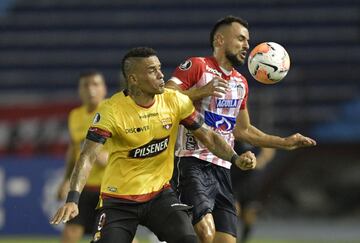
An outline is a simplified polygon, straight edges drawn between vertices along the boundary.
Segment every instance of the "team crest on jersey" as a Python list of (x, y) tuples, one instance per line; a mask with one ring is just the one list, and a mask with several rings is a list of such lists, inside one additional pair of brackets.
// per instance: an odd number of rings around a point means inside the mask
[(236, 121), (236, 118), (234, 117), (230, 117), (219, 115), (218, 114), (207, 111), (205, 111), (205, 123), (209, 126), (213, 127), (217, 129), (225, 131), (229, 131), (233, 129), (235, 125)]
[(165, 118), (161, 120), (161, 122), (163, 126), (163, 128), (166, 128), (164, 129), (169, 130), (172, 126), (172, 121), (170, 117), (166, 118)]
[(184, 71), (189, 69), (192, 65), (192, 64), (191, 60), (186, 60), (186, 61), (180, 64), (179, 69)]
[(101, 117), (100, 114), (101, 113), (96, 113), (93, 120), (93, 124), (95, 124), (99, 122)]

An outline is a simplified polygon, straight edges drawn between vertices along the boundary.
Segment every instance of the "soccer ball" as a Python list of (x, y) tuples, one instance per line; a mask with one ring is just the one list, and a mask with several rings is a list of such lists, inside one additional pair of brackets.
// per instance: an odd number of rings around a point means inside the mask
[(248, 68), (250, 72), (254, 79), (262, 83), (267, 84), (273, 84), (278, 82), (282, 80), (287, 74), (289, 70), (290, 66), (290, 59), (288, 54), (286, 50), (280, 45), (274, 42), (265, 42), (256, 46), (250, 53), (248, 60)]

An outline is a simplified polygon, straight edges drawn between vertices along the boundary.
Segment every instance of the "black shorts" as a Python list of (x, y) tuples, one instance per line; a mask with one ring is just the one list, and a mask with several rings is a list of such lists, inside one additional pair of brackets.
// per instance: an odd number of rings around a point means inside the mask
[(191, 207), (180, 203), (173, 190), (169, 188), (161, 192), (154, 198), (149, 201), (142, 203), (128, 202), (115, 199), (104, 199), (103, 206), (99, 211), (93, 242), (100, 243), (114, 243), (112, 242), (130, 243), (134, 237), (139, 224), (143, 225), (150, 229), (161, 241), (165, 241), (169, 243), (192, 242), (196, 242), (196, 235), (191, 223), (190, 213)]
[(85, 188), (87, 187), (85, 187), (80, 196), (79, 203), (78, 208), (79, 206), (79, 214), (74, 218), (67, 222), (67, 224), (74, 224), (83, 226), (85, 228), (85, 232), (86, 234), (90, 234), (94, 232), (94, 227), (96, 219), (97, 214), (96, 209), (98, 203), (99, 197), (99, 191), (91, 190)]
[(245, 208), (250, 207), (253, 205), (258, 206), (261, 204), (262, 198), (262, 190), (264, 186), (264, 176), (265, 170), (253, 170), (243, 171), (238, 168), (232, 168), (231, 171), (232, 181), (234, 194), (235, 198), (240, 204), (241, 208)]
[(174, 159), (178, 161), (177, 167), (179, 171), (177, 172), (179, 177), (174, 183), (178, 182), (177, 188), (181, 202), (193, 206), (193, 223), (194, 225), (200, 221), (207, 213), (212, 213), (214, 220), (216, 231), (230, 234), (236, 237), (237, 227), (237, 220), (231, 183), (230, 170), (202, 160), (192, 157), (183, 157)]

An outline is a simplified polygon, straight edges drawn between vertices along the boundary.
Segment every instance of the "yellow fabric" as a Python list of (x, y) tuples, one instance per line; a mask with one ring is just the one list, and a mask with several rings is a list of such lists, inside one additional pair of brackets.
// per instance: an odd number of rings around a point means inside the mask
[(177, 133), (180, 121), (191, 115), (195, 109), (190, 99), (185, 95), (173, 90), (165, 89), (164, 93), (155, 96), (155, 102), (151, 107), (145, 108), (137, 105), (130, 97), (125, 95), (124, 92), (119, 92), (102, 104), (98, 112), (100, 117), (99, 121), (91, 126), (110, 132), (113, 136), (107, 139), (106, 143), (109, 153), (109, 158), (102, 183), (101, 192), (111, 196), (118, 197), (130, 195), (143, 195), (158, 191), (170, 181), (173, 171), (174, 148), (177, 137)]
[[(85, 106), (81, 106), (76, 108), (75, 108), (70, 112), (68, 120), (68, 125), (71, 139), (74, 145), (76, 152), (76, 160), (78, 160), (80, 155), (81, 147), (85, 139), (88, 129), (92, 123), (96, 111), (88, 113)], [(86, 185), (89, 186), (100, 186), (101, 184), (102, 177), (104, 173), (105, 167), (101, 166), (94, 163), (93, 167), (88, 178)]]

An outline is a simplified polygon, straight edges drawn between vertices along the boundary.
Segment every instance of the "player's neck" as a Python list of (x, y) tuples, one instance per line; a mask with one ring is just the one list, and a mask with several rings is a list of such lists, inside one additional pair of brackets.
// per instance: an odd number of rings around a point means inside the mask
[(231, 71), (233, 70), (233, 67), (230, 61), (226, 58), (225, 54), (221, 54), (220, 52), (214, 52), (214, 54), (213, 55), (217, 62), (220, 67), (230, 72)]
[(86, 107), (87, 112), (90, 113), (96, 110), (97, 109), (97, 105), (93, 104), (87, 104)]
[(131, 88), (129, 91), (129, 95), (134, 101), (137, 105), (142, 107), (147, 108), (153, 105), (155, 101), (155, 95), (150, 95), (140, 91), (134, 92), (134, 90), (131, 91)]

